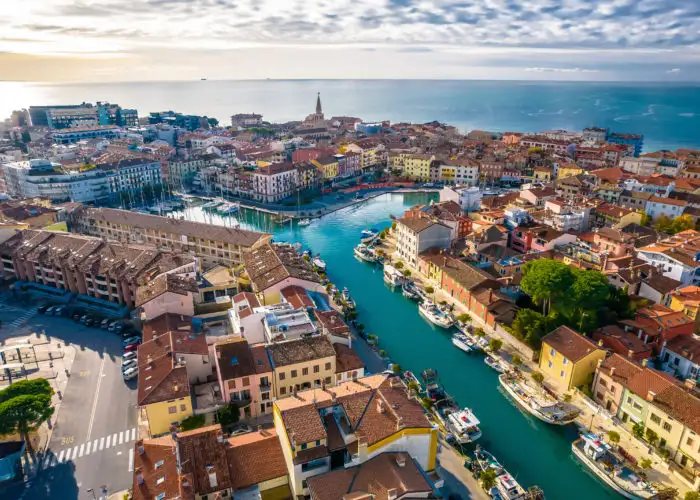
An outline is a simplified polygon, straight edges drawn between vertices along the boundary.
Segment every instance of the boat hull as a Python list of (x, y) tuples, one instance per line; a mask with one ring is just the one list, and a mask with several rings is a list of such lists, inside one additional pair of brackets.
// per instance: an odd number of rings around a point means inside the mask
[(458, 339), (454, 338), (452, 340), (453, 345), (460, 349), (461, 350), (468, 353), (472, 352), (472, 348), (463, 342)]
[(420, 314), (432, 324), (439, 327), (447, 329), (451, 327), (454, 324), (451, 322), (443, 322), (439, 320), (438, 320), (431, 315), (425, 312), (424, 311), (423, 309), (419, 307), (419, 310)]
[(572, 451), (575, 457), (592, 473), (601, 481), (617, 493), (625, 498), (632, 500), (648, 500), (654, 497), (652, 496), (648, 496), (646, 497), (637, 495), (624, 489), (599, 469), (573, 442), (572, 447)]
[(354, 255), (359, 259), (363, 261), (368, 263), (372, 263), (376, 262), (377, 259), (362, 252), (355, 250)]
[(552, 419), (534, 409), (516, 393), (513, 389), (507, 382), (504, 377), (499, 377), (499, 382), (511, 399), (513, 399), (518, 406), (534, 417), (541, 421), (551, 425), (560, 425), (558, 426), (568, 425), (572, 421), (561, 421)]

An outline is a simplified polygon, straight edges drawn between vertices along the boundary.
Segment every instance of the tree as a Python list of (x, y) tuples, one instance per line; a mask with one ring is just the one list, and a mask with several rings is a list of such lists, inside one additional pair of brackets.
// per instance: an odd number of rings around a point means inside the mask
[(641, 220), (640, 224), (644, 226), (650, 226), (651, 222), (651, 216), (643, 212), (642, 212), (641, 216)]
[(425, 293), (426, 293), (434, 297), (435, 289), (431, 286), (429, 286), (425, 288)]
[(542, 306), (543, 314), (545, 314), (551, 310), (553, 301), (563, 301), (569, 292), (574, 282), (574, 275), (572, 269), (564, 263), (548, 259), (539, 259), (528, 262), (525, 266), (520, 286), (523, 291), (531, 296), (535, 303)]
[(658, 440), (659, 438), (658, 434), (652, 429), (651, 428), (647, 428), (645, 432), (645, 436), (647, 441), (653, 446)]
[(531, 347), (535, 349), (539, 348), (541, 338), (547, 334), (547, 318), (542, 314), (531, 309), (520, 309), (517, 314), (511, 326), (514, 336), (523, 341)]
[(408, 389), (412, 392), (417, 394), (420, 390), (420, 386), (419, 385), (415, 380), (411, 380), (408, 384)]
[(700, 493), (693, 491), (687, 491), (684, 497), (684, 500), (700, 500)]
[(37, 429), (53, 415), (55, 409), (51, 405), (51, 396), (47, 394), (26, 394), (13, 397), (0, 404), (0, 435), (6, 435), (16, 432), (20, 434), (24, 440), (33, 459), (35, 456), (35, 451), (32, 446), (29, 436), (29, 432)]
[(421, 398), (421, 400), (422, 405), (428, 410), (430, 410), (433, 406), (434, 403), (432, 399), (428, 397), (425, 397)]
[(635, 424), (634, 422), (632, 429), (632, 433), (636, 438), (640, 439), (643, 437), (644, 433), (644, 427), (642, 423), (636, 422)]
[(217, 411), (217, 415), (218, 423), (223, 427), (229, 426), (234, 424), (238, 422), (240, 417), (240, 411), (238, 406), (234, 403), (230, 403), (221, 409)]
[(401, 270), (404, 266), (403, 262), (399, 261), (394, 266), (396, 269)]
[(670, 232), (674, 234), (690, 229), (694, 229), (695, 225), (690, 215), (681, 215), (674, 218), (671, 224), (669, 233)]
[(19, 381), (11, 385), (0, 391), (0, 403), (2, 403), (16, 397), (23, 395), (46, 395), (51, 396), (54, 394), (54, 390), (46, 379), (36, 379), (32, 380), (25, 380)]
[(180, 424), (181, 431), (187, 431), (199, 428), (204, 426), (205, 422), (205, 417), (202, 413), (202, 415), (193, 415), (184, 419)]
[(570, 296), (573, 303), (573, 307), (581, 311), (594, 311), (603, 306), (609, 294), (610, 285), (607, 276), (597, 271), (579, 270), (574, 270), (575, 279), (570, 291)]
[(395, 375), (398, 375), (402, 373), (402, 367), (398, 364), (396, 363), (392, 365), (392, 370)]
[(646, 458), (644, 459), (642, 459), (639, 464), (642, 469), (649, 469), (652, 467), (652, 463), (650, 459)]
[(620, 434), (617, 432), (613, 430), (609, 430), (607, 433), (608, 440), (615, 445), (619, 444), (620, 440)]
[(480, 479), (482, 487), (487, 491), (490, 491), (496, 484), (496, 478), (497, 480), (496, 472), (492, 469), (488, 469), (481, 473), (479, 480)]
[(457, 321), (464, 324), (472, 322), (471, 321), (471, 316), (467, 313), (463, 313), (457, 316)]
[(670, 232), (671, 230), (673, 221), (669, 217), (662, 213), (656, 220), (654, 226), (658, 231), (665, 232)]
[(514, 354), (511, 361), (514, 366), (519, 367), (523, 364), (523, 362), (521, 358), (518, 354)]
[(393, 230), (397, 229), (396, 228), (396, 224), (397, 225), (395, 221), (393, 223), (392, 221), (391, 228)]
[(405, 269), (403, 272), (403, 275), (408, 278), (410, 277), (412, 273), (411, 272), (409, 269)]
[(474, 335), (480, 338), (485, 336), (486, 334), (483, 328), (476, 328), (474, 331)]
[(544, 381), (544, 376), (542, 373), (535, 371), (531, 374), (532, 379), (536, 382), (536, 383), (541, 385)]
[(502, 340), (496, 338), (492, 338), (489, 342), (489, 346), (490, 350), (494, 353), (497, 353), (501, 348), (503, 344)]

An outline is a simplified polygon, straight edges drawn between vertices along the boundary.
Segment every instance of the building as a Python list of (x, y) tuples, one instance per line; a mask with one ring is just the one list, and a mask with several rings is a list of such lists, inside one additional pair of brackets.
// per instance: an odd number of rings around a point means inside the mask
[(44, 291), (59, 296), (69, 293), (83, 295), (104, 301), (105, 305), (112, 303), (134, 308), (141, 287), (168, 274), (194, 276), (196, 269), (196, 260), (187, 255), (169, 253), (137, 246), (110, 244), (99, 238), (58, 232), (29, 229), (15, 234), (0, 245), (0, 253), (3, 263), (3, 278), (35, 284)]
[(452, 232), (451, 241), (463, 239), (471, 232), (473, 224), (472, 219), (467, 216), (457, 202), (453, 201), (442, 201), (437, 203), (431, 203), (427, 205), (417, 205), (410, 208), (404, 213), (404, 217), (419, 217), (428, 218), (436, 221), (443, 225), (451, 228)]
[(666, 302), (670, 308), (675, 311), (681, 311), (696, 323), (695, 332), (700, 331), (700, 287), (692, 285), (671, 291)]
[(266, 243), (255, 247), (252, 251), (246, 253), (243, 257), (246, 273), (258, 300), (264, 305), (277, 304), (281, 301), (281, 291), (291, 285), (296, 285), (309, 290), (325, 293), (325, 289), (321, 284), (321, 278), (314, 270), (311, 264), (301, 258), (292, 246), (284, 245), (278, 245)]
[(262, 115), (254, 113), (239, 113), (231, 116), (231, 125), (234, 127), (239, 127), (243, 128), (252, 127), (258, 127), (263, 125)]
[(637, 361), (649, 358), (653, 355), (653, 350), (651, 345), (647, 344), (643, 341), (628, 328), (624, 329), (617, 325), (607, 325), (597, 330), (592, 333), (592, 339), (602, 347), (610, 351), (618, 354), (626, 358)]
[(71, 144), (80, 141), (94, 139), (98, 138), (111, 139), (117, 138), (121, 135), (121, 131), (119, 127), (111, 125), (106, 125), (100, 126), (94, 125), (92, 126), (83, 126), (74, 128), (70, 128), (58, 130), (54, 130), (51, 135), (54, 143), (59, 144)]
[(674, 311), (663, 305), (656, 304), (651, 306), (638, 309), (636, 315), (633, 319), (626, 319), (618, 321), (628, 330), (633, 332), (646, 344), (650, 345), (655, 353), (659, 353), (665, 342), (679, 336), (688, 336), (692, 335), (695, 326), (695, 322), (681, 311)]
[(449, 227), (425, 217), (404, 217), (396, 221), (396, 245), (397, 251), (401, 258), (407, 261), (408, 264), (414, 267), (418, 266), (418, 259), (420, 254), (430, 248), (441, 248), (446, 249), (451, 247), (452, 233), (452, 229)]
[(478, 211), (481, 207), (481, 203), (482, 195), (481, 191), (478, 187), (462, 188), (446, 187), (441, 188), (440, 195), (440, 202), (452, 201), (459, 204), (463, 211), (468, 212)]
[(226, 438), (218, 424), (189, 431), (176, 433), (155, 439), (136, 441), (134, 453), (134, 476), (132, 490), (133, 500), (146, 500), (226, 498), (289, 498), (288, 475), (278, 436), (274, 430), (261, 430)]
[(240, 418), (255, 418), (272, 413), (272, 407), (275, 391), (273, 387), (273, 372), (267, 351), (264, 345), (251, 346), (245, 338), (235, 338), (233, 339), (223, 339), (215, 344), (215, 355), (217, 376), (224, 401), (228, 403), (234, 403), (238, 406), (240, 413)]
[(663, 365), (664, 370), (674, 376), (684, 380), (688, 379), (697, 381), (700, 380), (700, 339), (694, 336), (678, 336), (664, 343), (659, 357)]
[(434, 155), (413, 153), (399, 153), (390, 155), (391, 167), (401, 172), (401, 176), (413, 180), (425, 182), (430, 181), (430, 168), (432, 163), (435, 159)]
[(264, 244), (270, 240), (270, 235), (253, 231), (144, 214), (128, 211), (104, 208), (92, 208), (83, 206), (74, 210), (69, 216), (69, 226), (72, 231), (88, 234), (123, 243), (144, 243), (172, 251), (187, 253), (198, 258), (201, 266), (205, 268), (221, 265), (233, 267), (243, 264), (243, 253)]
[(297, 170), (291, 162), (286, 162), (282, 163), (275, 163), (259, 168), (252, 172), (252, 191), (251, 196), (254, 200), (265, 203), (275, 203), (296, 194), (299, 186), (298, 175)]
[(657, 220), (660, 216), (665, 216), (672, 219), (683, 214), (686, 206), (687, 202), (683, 200), (671, 198), (667, 198), (655, 196), (651, 196), (648, 200), (645, 209), (646, 214), (652, 218), (652, 220)]
[(320, 389), (334, 385), (336, 378), (336, 354), (329, 337), (322, 335), (317, 335), (312, 337), (295, 339), (272, 344), (267, 347), (273, 372), (273, 383), (276, 399), (296, 394), (300, 391), (313, 388)]
[(696, 285), (700, 283), (700, 233), (693, 230), (687, 230), (668, 238), (637, 249), (637, 256), (662, 271), (663, 275), (678, 281), (686, 285)]
[[(275, 401), (274, 416), (275, 429), (279, 435), (293, 495), (319, 495), (323, 490), (323, 475), (336, 470), (354, 472), (351, 468), (359, 466), (385, 453), (407, 453), (423, 471), (432, 471), (436, 465), (437, 438), (438, 430), (428, 420), (421, 406), (408, 396), (407, 387), (397, 378), (380, 374), (367, 377), (322, 390), (309, 390), (298, 392), (295, 397)], [(311, 483), (311, 477), (318, 477), (317, 482)]]
[(180, 276), (173, 274), (162, 274), (137, 288), (135, 306), (141, 309), (141, 319), (145, 321), (158, 317), (166, 313), (180, 314), (187, 316), (194, 316), (194, 300), (199, 291), (197, 283), (191, 276)]
[(541, 339), (542, 343), (540, 354), (539, 367), (547, 380), (567, 390), (590, 383), (598, 365), (598, 361), (605, 359), (605, 351), (601, 349), (593, 342), (584, 336), (565, 326), (561, 326)]
[(644, 139), (643, 135), (622, 133), (613, 133), (608, 134), (607, 141), (612, 144), (619, 144), (631, 147), (633, 151), (633, 156), (637, 157), (641, 155), (643, 148)]
[(340, 168), (339, 161), (337, 157), (333, 155), (321, 156), (316, 159), (310, 161), (318, 170), (324, 180), (331, 181), (339, 176)]
[(606, 408), (605, 409), (615, 415), (619, 413), (625, 391), (625, 387), (631, 379), (643, 370), (642, 366), (624, 356), (618, 354), (614, 354), (602, 361), (595, 374), (592, 386), (594, 400)]

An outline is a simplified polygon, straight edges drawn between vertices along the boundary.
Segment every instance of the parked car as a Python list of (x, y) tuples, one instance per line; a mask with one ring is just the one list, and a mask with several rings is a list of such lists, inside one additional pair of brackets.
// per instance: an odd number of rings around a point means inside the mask
[(131, 368), (137, 366), (137, 360), (135, 359), (128, 359), (130, 360), (123, 361), (122, 364), (122, 372), (126, 371)]
[(74, 313), (72, 317), (73, 321), (80, 322), (82, 317), (80, 313)]
[(124, 329), (124, 325), (121, 323), (119, 323), (114, 326), (113, 332), (117, 334), (121, 334)]
[(65, 308), (66, 307), (60, 306), (59, 306), (54, 309), (53, 314), (56, 316), (62, 316), (64, 312)]
[(141, 342), (139, 341), (132, 343), (125, 346), (124, 348), (124, 352), (127, 352), (136, 351)]
[(122, 360), (125, 361), (133, 359), (136, 359), (137, 355), (138, 354), (134, 351), (129, 351), (131, 352), (125, 352), (122, 357)]
[(132, 367), (130, 368), (129, 368), (123, 372), (123, 379), (126, 381), (130, 380), (138, 376), (138, 368), (136, 367)]
[(139, 342), (141, 341), (141, 337), (137, 336), (133, 336), (123, 340), (123, 345), (125, 346), (132, 343), (137, 341)]
[(49, 306), (45, 304), (38, 306), (37, 312), (41, 314), (45, 314)]
[(103, 329), (107, 329), (112, 321), (106, 318), (100, 322), (100, 327)]
[(53, 315), (56, 308), (56, 306), (51, 306), (46, 309), (45, 314), (51, 316), (49, 315)]
[(114, 320), (109, 324), (108, 329), (108, 330), (113, 332), (118, 324), (120, 324), (118, 320)]
[(230, 435), (233, 436), (247, 433), (252, 432), (253, 428), (245, 424), (240, 424), (238, 425), (237, 425), (231, 430)]
[(131, 329), (126, 329), (120, 332), (119, 332), (121, 336), (123, 339), (127, 339), (131, 337), (137, 337), (141, 338), (141, 333), (135, 330), (130, 328)]

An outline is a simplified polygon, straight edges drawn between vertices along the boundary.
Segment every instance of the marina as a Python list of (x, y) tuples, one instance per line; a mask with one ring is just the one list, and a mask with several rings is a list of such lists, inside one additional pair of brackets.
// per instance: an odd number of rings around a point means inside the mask
[[(378, 334), (382, 346), (404, 370), (418, 375), (429, 366), (439, 367), (441, 383), (460, 408), (467, 404), (480, 421), (479, 428), (483, 435), (478, 442), (498, 456), (502, 464), (517, 477), (518, 482), (526, 488), (536, 484), (542, 487), (549, 499), (584, 500), (610, 500), (619, 498), (618, 494), (584, 471), (572, 454), (571, 443), (578, 437), (574, 426), (551, 426), (537, 420), (524, 418), (522, 412), (500, 393), (497, 374), (477, 357), (470, 357), (453, 345), (451, 335), (436, 335), (435, 327), (420, 317), (416, 303), (403, 296), (401, 287), (389, 287), (383, 283), (383, 267), (369, 265), (353, 256), (353, 248), (357, 245), (362, 229), (369, 227), (383, 229), (391, 225), (390, 215), (399, 215), (413, 205), (435, 199), (435, 194), (406, 193), (383, 195), (315, 220), (310, 227), (272, 224), (268, 216), (244, 209), (234, 217), (205, 212), (198, 207), (189, 207), (180, 212), (174, 212), (172, 216), (229, 226), (239, 222), (241, 227), (271, 232), (276, 241), (300, 242), (305, 250), (321, 254), (328, 267), (329, 278), (341, 288), (346, 287), (351, 291), (360, 318), (367, 332)], [(533, 450), (537, 450), (537, 459), (533, 461)]]

